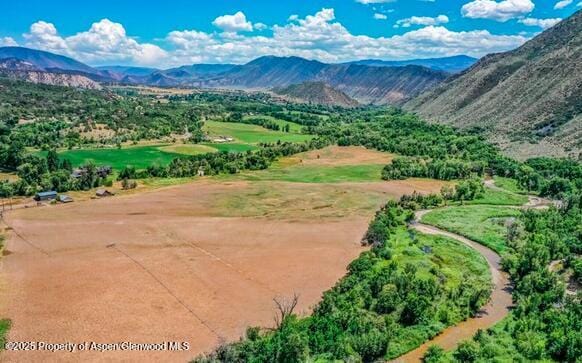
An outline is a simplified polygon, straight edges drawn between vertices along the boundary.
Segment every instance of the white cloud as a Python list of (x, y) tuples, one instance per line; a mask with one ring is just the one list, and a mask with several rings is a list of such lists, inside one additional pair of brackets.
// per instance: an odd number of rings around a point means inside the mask
[(562, 9), (572, 4), (573, 0), (562, 0), (560, 1), (559, 1), (555, 4), (554, 9)]
[(18, 43), (11, 37), (0, 37), (0, 46), (18, 46)]
[(388, 17), (384, 14), (380, 13), (375, 13), (373, 17), (375, 18), (373, 19), (382, 20), (386, 20), (387, 18)]
[(226, 15), (220, 16), (215, 19), (212, 24), (221, 29), (227, 32), (252, 31), (253, 30), (253, 26), (251, 22), (247, 21), (246, 17), (244, 13), (239, 11), (233, 15)]
[(546, 19), (530, 18), (523, 18), (525, 19), (520, 19), (518, 22), (527, 26), (537, 26), (543, 29), (546, 29), (551, 27), (558, 23), (563, 19), (559, 18), (550, 18)]
[(423, 17), (413, 16), (409, 18), (402, 19), (397, 21), (395, 27), (402, 27), (407, 28), (413, 25), (421, 25), (425, 26), (434, 25), (445, 24), (449, 22), (449, 18), (445, 15), (440, 15), (436, 17)]
[(94, 23), (88, 31), (78, 33), (68, 37), (61, 37), (53, 24), (42, 21), (37, 22), (31, 25), (29, 33), (23, 35), (26, 46), (45, 50), (70, 56), (85, 62), (95, 63), (128, 62), (145, 65), (157, 64), (167, 56), (166, 52), (156, 45), (138, 42), (134, 39), (127, 36), (124, 27), (107, 19), (102, 19), (101, 21)]
[(483, 30), (459, 32), (452, 31), (442, 26), (429, 26), (392, 37), (371, 37), (364, 35), (353, 35), (340, 23), (335, 20), (334, 9), (323, 9), (315, 14), (304, 18), (294, 17), (286, 24), (272, 26), (273, 33), (271, 37), (238, 35), (225, 37), (220, 34), (209, 34), (192, 30), (171, 32), (166, 40), (175, 47), (170, 62), (174, 65), (201, 62), (226, 62), (243, 63), (263, 55), (297, 56), (329, 62), (339, 62), (365, 58), (402, 59), (421, 57), (435, 57), (465, 54), (476, 56), (512, 49), (524, 43), (528, 39), (520, 35), (495, 35)]
[[(487, 53), (504, 51), (515, 48), (527, 40), (526, 35), (495, 35), (485, 30), (453, 31), (438, 23), (445, 23), (445, 18), (433, 18), (429, 21), (420, 20), (410, 21), (421, 28), (391, 37), (375, 37), (353, 34), (335, 19), (334, 9), (323, 9), (318, 12), (304, 17), (292, 16), (286, 23), (271, 26), (272, 34), (249, 34), (233, 31), (204, 32), (195, 29), (177, 30), (169, 32), (164, 39), (158, 40), (162, 46), (141, 42), (127, 35), (123, 25), (104, 19), (94, 24), (86, 31), (69, 36), (61, 36), (53, 24), (41, 21), (33, 24), (29, 32), (24, 35), (25, 45), (69, 56), (91, 64), (110, 64), (114, 63), (146, 65), (165, 67), (196, 63), (244, 63), (262, 55), (296, 56), (328, 62), (340, 62), (366, 58), (401, 59), (448, 56), (462, 54), (479, 57)], [(256, 24), (252, 27), (256, 29), (263, 27)]]
[(502, 22), (529, 14), (535, 7), (534, 3), (530, 0), (504, 0), (500, 1), (488, 0), (475, 0), (463, 5), (461, 12), (464, 17), (479, 19), (490, 19)]
[(254, 23), (254, 28), (259, 31), (261, 31), (266, 29), (269, 27), (266, 24), (258, 22), (260, 23)]

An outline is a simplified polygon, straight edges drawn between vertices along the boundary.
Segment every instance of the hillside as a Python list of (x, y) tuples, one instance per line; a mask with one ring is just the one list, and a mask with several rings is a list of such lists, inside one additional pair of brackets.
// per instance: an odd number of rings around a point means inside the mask
[(64, 86), (77, 88), (98, 89), (102, 88), (98, 83), (82, 75), (75, 74), (47, 72), (37, 67), (31, 63), (22, 61), (14, 58), (0, 59), (0, 76), (11, 79), (20, 80), (37, 84), (43, 84), (57, 86)]
[(333, 106), (354, 107), (358, 105), (358, 102), (351, 98), (343, 92), (337, 90), (323, 82), (302, 82), (304, 83), (292, 85), (282, 88), (277, 88), (273, 89), (274, 93), (299, 102), (318, 104)]
[(478, 59), (464, 55), (460, 55), (456, 56), (439, 58), (419, 59), (415, 59), (400, 61), (388, 61), (373, 59), (358, 60), (347, 64), (353, 64), (373, 66), (388, 66), (392, 67), (414, 65), (426, 67), (435, 70), (443, 71), (451, 73), (458, 73), (470, 67), (478, 61)]
[(204, 79), (193, 84), (205, 87), (226, 87), (260, 89), (283, 87), (308, 81), (320, 81), (328, 84), (362, 103), (383, 104), (398, 104), (441, 82), (448, 77), (447, 73), (418, 66), (394, 67), (375, 67), (363, 65), (345, 64), (328, 64), (296, 57), (283, 57), (265, 56), (212, 78)]
[(582, 130), (582, 38), (582, 10), (542, 33), (519, 48), (509, 52), (486, 56), (471, 68), (434, 89), (407, 103), (405, 109), (415, 111), (429, 121), (446, 123), (463, 128), (480, 130), (493, 141), (499, 144), (507, 154), (522, 158), (541, 155), (570, 156), (577, 157), (581, 150)]
[(71, 58), (56, 54), (39, 50), (20, 47), (0, 47), (0, 59), (9, 58), (15, 58), (32, 64), (42, 70), (47, 70), (56, 69), (83, 72), (93, 74), (102, 74), (99, 70), (82, 63)]

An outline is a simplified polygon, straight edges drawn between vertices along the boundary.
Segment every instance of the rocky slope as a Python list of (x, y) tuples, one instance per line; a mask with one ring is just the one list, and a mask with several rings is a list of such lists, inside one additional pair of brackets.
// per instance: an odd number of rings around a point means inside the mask
[(80, 88), (93, 89), (101, 89), (102, 87), (94, 81), (84, 76), (77, 74), (47, 72), (37, 67), (31, 63), (12, 58), (0, 59), (0, 76), (12, 79), (16, 79), (38, 84), (42, 84)]
[(277, 88), (273, 89), (273, 92), (284, 97), (297, 102), (318, 104), (332, 106), (354, 107), (358, 106), (358, 102), (351, 98), (343, 92), (337, 90), (323, 82), (302, 82), (304, 83), (292, 85), (282, 88)]
[(450, 79), (434, 89), (407, 103), (405, 109), (414, 111), (430, 121), (445, 123), (463, 128), (481, 131), (493, 141), (498, 143), (507, 154), (523, 158), (542, 155), (567, 156), (578, 157), (582, 146), (582, 10), (542, 33), (519, 48), (509, 52), (486, 56), (468, 70)]

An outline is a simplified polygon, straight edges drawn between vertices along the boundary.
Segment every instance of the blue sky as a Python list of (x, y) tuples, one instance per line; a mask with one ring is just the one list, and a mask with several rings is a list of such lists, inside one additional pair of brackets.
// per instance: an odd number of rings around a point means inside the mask
[(93, 65), (110, 64), (146, 65), (163, 67), (200, 62), (227, 62), (242, 63), (265, 54), (294, 55), (331, 62), (368, 58), (398, 59), (436, 57), (460, 54), (478, 56), (514, 48), (541, 31), (582, 8), (582, 0), (320, 0), (268, 1), (264, 0), (164, 1), (139, 1), (107, 0), (74, 2), (29, 0), (24, 2), (13, 1), (3, 4), (0, 14), (0, 45), (19, 45), (42, 49), (74, 57)]

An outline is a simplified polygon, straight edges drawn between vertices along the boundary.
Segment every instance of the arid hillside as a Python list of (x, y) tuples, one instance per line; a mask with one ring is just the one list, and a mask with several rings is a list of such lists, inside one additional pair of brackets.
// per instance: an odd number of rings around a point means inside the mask
[(577, 157), (580, 152), (582, 135), (582, 61), (582, 10), (542, 33), (516, 50), (484, 57), (475, 66), (406, 104), (405, 108), (418, 113), (429, 121), (445, 123), (467, 129), (475, 129), (481, 131), (493, 141), (499, 144), (506, 153), (521, 158), (543, 155), (566, 156)]

